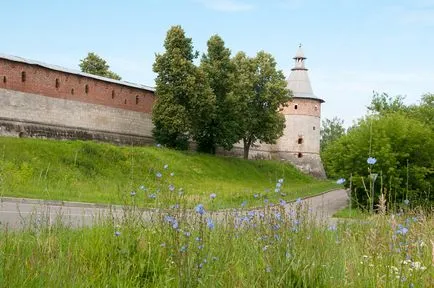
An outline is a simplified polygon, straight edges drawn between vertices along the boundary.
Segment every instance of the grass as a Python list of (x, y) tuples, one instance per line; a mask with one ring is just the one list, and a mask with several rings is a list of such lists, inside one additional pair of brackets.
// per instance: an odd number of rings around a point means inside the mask
[(333, 217), (340, 218), (344, 218), (361, 219), (365, 219), (369, 217), (369, 214), (366, 212), (361, 211), (360, 209), (355, 208), (349, 209), (351, 208), (347, 207), (336, 212), (333, 216)]
[[(206, 204), (212, 202), (213, 209), (237, 207), (247, 199), (247, 206), (262, 206), (265, 199), (276, 202), (281, 198), (287, 201), (341, 187), (330, 181), (320, 181), (301, 173), (291, 165), (273, 161), (247, 161), (240, 159), (207, 155), (189, 152), (181, 152), (155, 147), (122, 147), (101, 143), (77, 141), (61, 141), (34, 139), (24, 139), (0, 137), (0, 196), (22, 197), (57, 200), (117, 204), (129, 203), (132, 190), (137, 193), (136, 199), (140, 206), (158, 206), (162, 202), (174, 205), (177, 193), (184, 193), (186, 201), (191, 206), (199, 202)], [(276, 183), (279, 178), (284, 178), (283, 186), (278, 194), (274, 192)], [(208, 196), (213, 193), (218, 196), (213, 200)], [(160, 172), (161, 178), (157, 177)]]
[(363, 221), (344, 222), (336, 226), (315, 222), (307, 215), (307, 207), (297, 206), (287, 214), (281, 206), (265, 207), (254, 213), (239, 209), (222, 217), (223, 221), (210, 223), (215, 214), (209, 213), (190, 215), (182, 208), (174, 208), (145, 222), (134, 210), (126, 210), (123, 218), (104, 218), (92, 228), (69, 229), (60, 223), (50, 226), (42, 220), (26, 227), (21, 231), (0, 229), (0, 287), (364, 287), (434, 287), (434, 261), (433, 257), (434, 219), (430, 216), (414, 211), (406, 211), (400, 215), (376, 216)]

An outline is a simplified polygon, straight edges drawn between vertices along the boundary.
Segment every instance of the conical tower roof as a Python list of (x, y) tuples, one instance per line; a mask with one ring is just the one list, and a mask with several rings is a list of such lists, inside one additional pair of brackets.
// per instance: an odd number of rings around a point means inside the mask
[(306, 98), (319, 100), (321, 102), (325, 101), (315, 96), (313, 92), (308, 74), (308, 70), (305, 66), (305, 62), (306, 58), (302, 50), (301, 43), (298, 50), (296, 54), (293, 58), (295, 60), (295, 64), (291, 71), (290, 75), (287, 79), (287, 88), (293, 92), (294, 98)]

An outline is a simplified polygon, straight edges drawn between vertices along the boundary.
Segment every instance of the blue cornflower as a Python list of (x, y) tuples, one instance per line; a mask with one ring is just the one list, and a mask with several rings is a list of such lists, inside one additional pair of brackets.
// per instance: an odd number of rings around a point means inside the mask
[(336, 231), (337, 230), (337, 226), (335, 225), (330, 225), (328, 228), (329, 231)]
[(159, 172), (157, 172), (156, 175), (157, 178), (161, 178), (162, 176), (163, 175)]
[(117, 237), (121, 235), (121, 232), (119, 231), (115, 231), (114, 235)]
[(367, 160), (367, 163), (370, 165), (374, 165), (377, 161), (377, 159), (373, 157), (369, 157)]
[(297, 198), (296, 200), (296, 204), (301, 204), (302, 200), (301, 198)]
[(283, 183), (284, 179), (283, 178), (279, 178), (281, 179), (278, 179), (278, 183)]
[(210, 194), (210, 197), (212, 200), (216, 198), (216, 194), (215, 193), (211, 193), (213, 194)]
[(207, 218), (206, 223), (207, 221), (207, 225), (209, 229), (213, 229), (215, 225), (214, 224), (213, 220), (211, 218)]
[(408, 230), (409, 232), (408, 228), (405, 227), (401, 225), (398, 225), (399, 228), (396, 232), (396, 234), (404, 235), (407, 234)]
[(280, 192), (280, 188), (275, 188), (275, 191), (274, 189), (275, 193), (279, 193)]
[(339, 179), (335, 182), (340, 185), (345, 183), (346, 181), (346, 179), (342, 178)]
[(205, 208), (204, 210), (203, 204), (198, 204), (195, 208), (195, 210), (198, 214), (203, 215), (205, 212)]
[(172, 228), (176, 230), (179, 228), (179, 225), (177, 220), (175, 218), (172, 223)]
[(241, 203), (241, 207), (245, 207), (247, 205), (247, 201), (244, 201)]
[(157, 194), (153, 193), (149, 195), (148, 198), (153, 199), (157, 198), (156, 197), (156, 195)]
[(283, 185), (279, 182), (277, 183), (276, 184), (276, 188), (279, 188)]
[(279, 202), (281, 206), (283, 206), (287, 204), (287, 202), (285, 200), (281, 199), (280, 198)]
[(175, 189), (175, 186), (172, 184), (171, 183), (168, 187), (168, 188), (172, 193)]
[(131, 191), (130, 194), (132, 197), (135, 196), (136, 196), (136, 192), (135, 191)]
[(403, 201), (405, 205), (409, 205), (410, 201), (407, 199), (406, 199)]

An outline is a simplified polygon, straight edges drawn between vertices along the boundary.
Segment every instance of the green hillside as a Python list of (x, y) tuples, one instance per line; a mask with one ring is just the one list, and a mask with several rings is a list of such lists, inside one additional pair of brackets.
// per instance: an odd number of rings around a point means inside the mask
[[(246, 200), (247, 206), (260, 206), (266, 201), (276, 202), (282, 199), (286, 201), (322, 192), (337, 187), (334, 183), (327, 181), (319, 181), (301, 173), (290, 165), (272, 161), (249, 161), (233, 158), (213, 156), (189, 152), (180, 152), (158, 147), (122, 147), (94, 142), (7, 138), (0, 137), (0, 195), (6, 196), (103, 203), (121, 204), (133, 202), (141, 206), (160, 206), (183, 202), (189, 206), (201, 202), (214, 208), (237, 207)], [(284, 181), (281, 190), (275, 193), (276, 183), (281, 177)], [(211, 193), (216, 195), (215, 200), (210, 197)], [(131, 196), (131, 191), (135, 191), (135, 196)]]

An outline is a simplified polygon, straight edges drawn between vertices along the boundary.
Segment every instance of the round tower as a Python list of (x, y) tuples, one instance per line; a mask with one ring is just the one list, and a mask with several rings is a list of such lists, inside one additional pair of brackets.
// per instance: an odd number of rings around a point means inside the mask
[(294, 58), (295, 63), (287, 80), (287, 88), (291, 90), (293, 94), (293, 99), (289, 102), (287, 107), (283, 107), (280, 112), (284, 115), (286, 125), (283, 136), (278, 140), (276, 144), (280, 159), (288, 160), (300, 169), (317, 177), (325, 178), (325, 172), (320, 157), (320, 128), (321, 106), (324, 101), (314, 95), (308, 75), (308, 70), (305, 66), (305, 57), (300, 44), (299, 48)]

